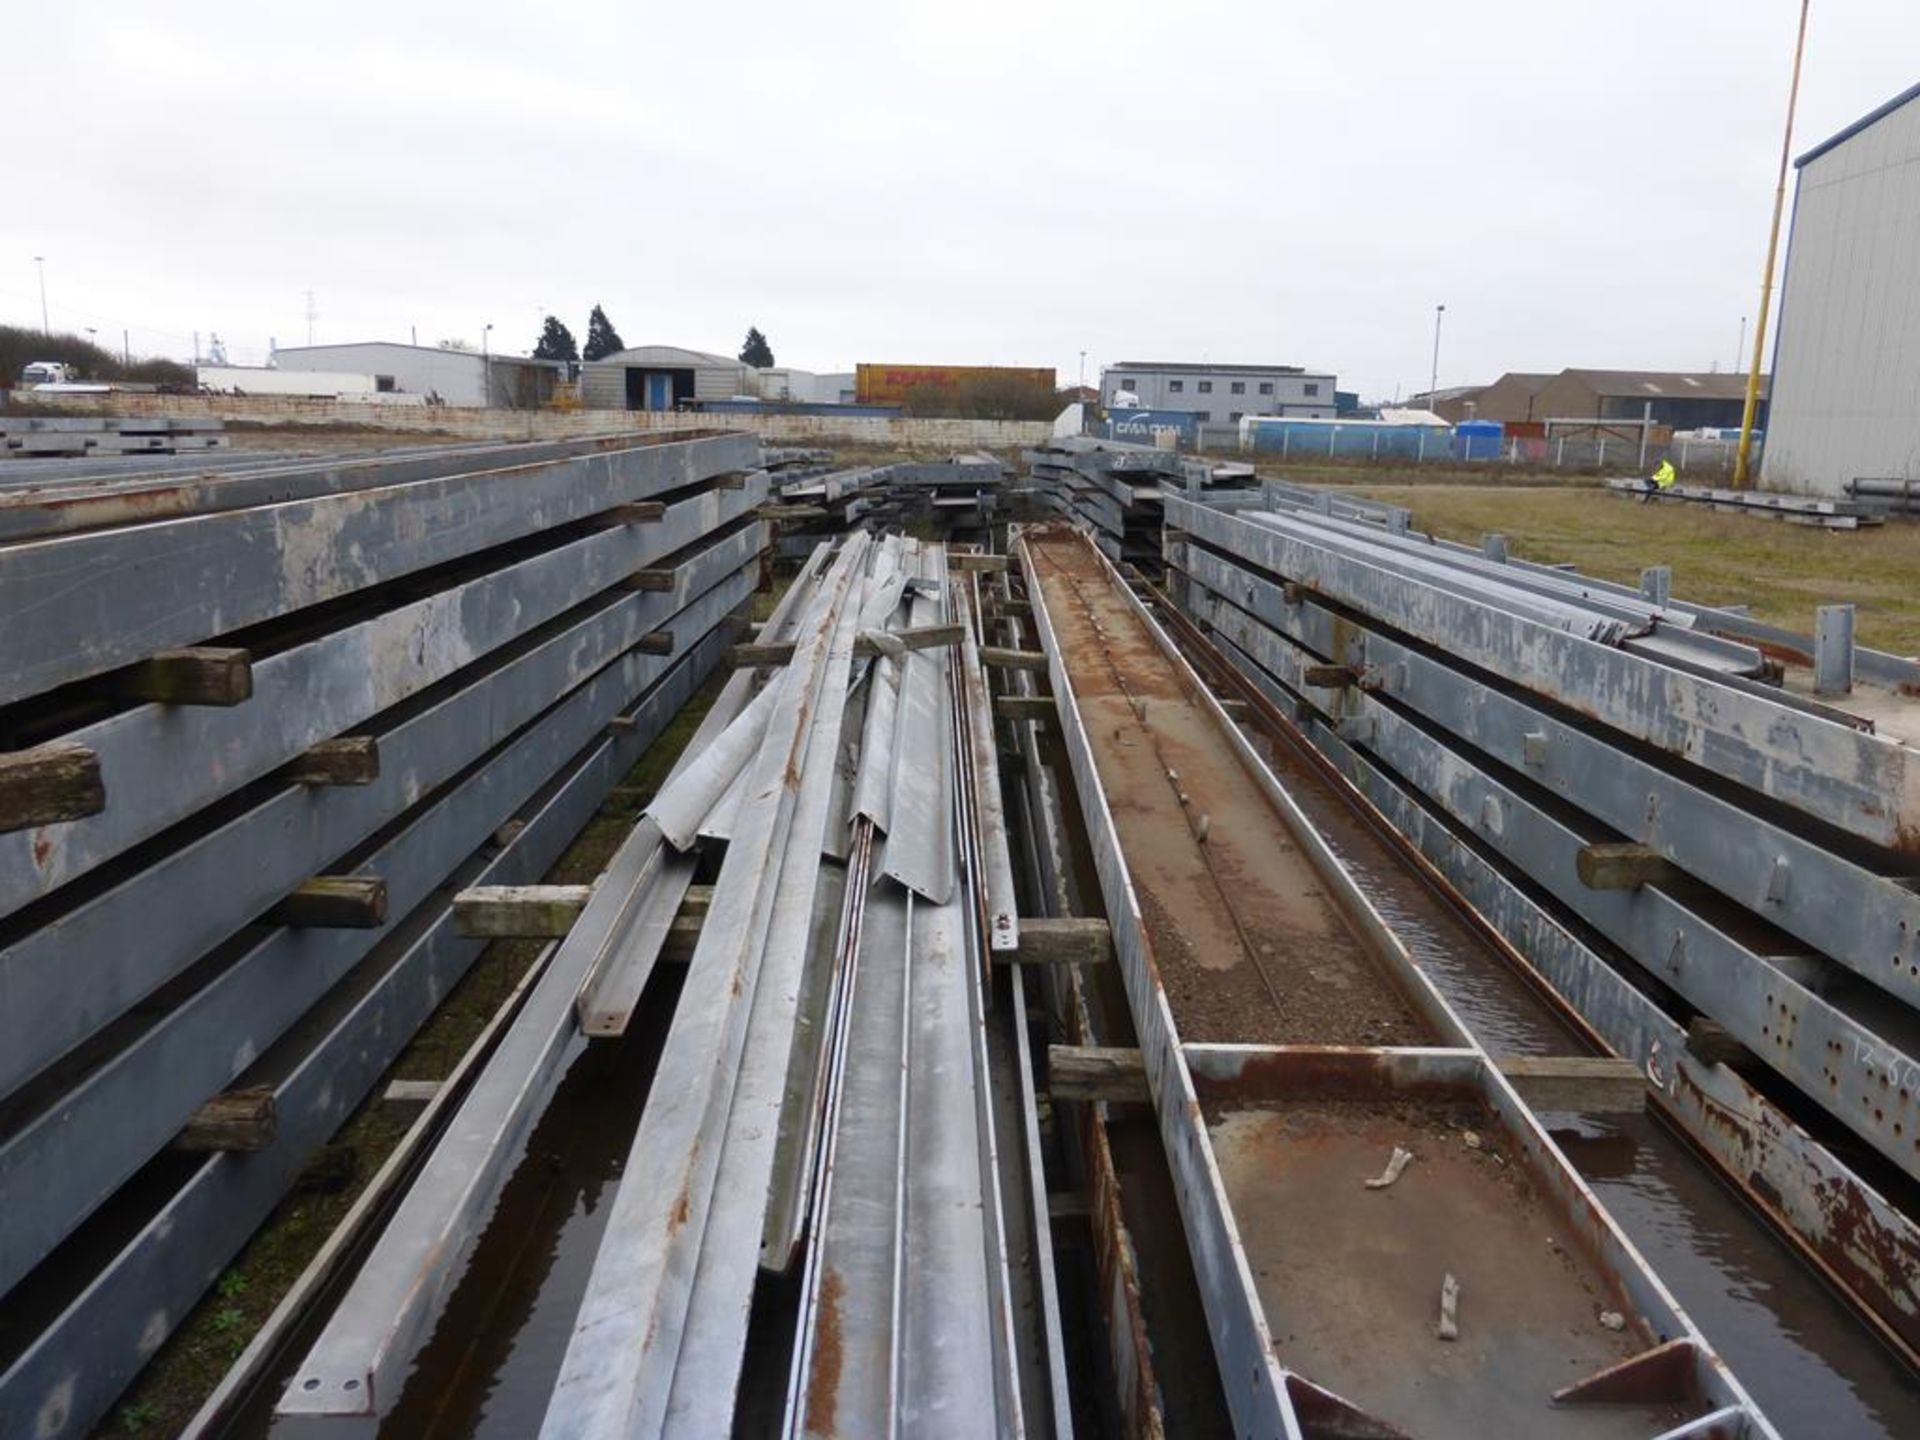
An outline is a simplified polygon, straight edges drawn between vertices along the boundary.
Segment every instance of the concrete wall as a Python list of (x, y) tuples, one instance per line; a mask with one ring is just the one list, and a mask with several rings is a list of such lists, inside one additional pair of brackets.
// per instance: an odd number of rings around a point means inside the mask
[(616, 411), (513, 411), (472, 407), (411, 407), (278, 397), (228, 396), (171, 396), (118, 393), (107, 395), (32, 396), (33, 401), (71, 413), (128, 416), (206, 417), (279, 427), (350, 427), (393, 432), (398, 440), (408, 436), (447, 436), (464, 439), (553, 439), (632, 432), (649, 433), (728, 429), (751, 431), (770, 441), (786, 444), (849, 443), (952, 453), (977, 448), (1015, 448), (1040, 444), (1051, 436), (1051, 422), (918, 418), (713, 415)]
[(1920, 97), (1916, 97), (1806, 163), (1799, 171), (1783, 288), (1763, 470), (1766, 487), (1841, 497), (1852, 478), (1920, 478)]

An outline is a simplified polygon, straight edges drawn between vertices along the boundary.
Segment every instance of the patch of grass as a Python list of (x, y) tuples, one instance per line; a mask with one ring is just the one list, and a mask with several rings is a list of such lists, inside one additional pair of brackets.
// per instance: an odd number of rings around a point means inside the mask
[(1920, 594), (1913, 582), (1920, 569), (1920, 526), (1900, 521), (1857, 531), (1834, 531), (1668, 504), (1639, 505), (1626, 497), (1588, 487), (1519, 488), (1503, 485), (1396, 485), (1371, 483), (1364, 493), (1411, 509), (1415, 528), (1474, 544), (1486, 533), (1504, 533), (1514, 555), (1542, 563), (1567, 563), (1596, 578), (1637, 585), (1643, 567), (1671, 565), (1675, 597), (1707, 605), (1748, 604), (1755, 618), (1805, 634), (1812, 632), (1815, 606), (1852, 601), (1857, 607), (1857, 634), (1861, 644), (1907, 656), (1920, 652)]

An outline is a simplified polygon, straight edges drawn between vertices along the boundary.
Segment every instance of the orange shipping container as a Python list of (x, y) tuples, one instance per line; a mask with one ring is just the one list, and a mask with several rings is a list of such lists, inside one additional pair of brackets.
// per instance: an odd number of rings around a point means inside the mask
[(1056, 371), (1051, 368), (879, 364), (859, 363), (856, 368), (856, 397), (859, 404), (901, 404), (911, 390), (922, 387), (952, 389), (969, 380), (1010, 378), (1052, 390), (1056, 383)]

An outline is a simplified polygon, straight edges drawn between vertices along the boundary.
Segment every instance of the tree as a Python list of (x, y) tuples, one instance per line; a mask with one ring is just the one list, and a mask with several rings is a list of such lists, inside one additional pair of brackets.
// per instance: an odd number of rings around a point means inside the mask
[(587, 361), (597, 361), (627, 348), (601, 306), (596, 304), (591, 311), (585, 344), (580, 357)]
[(738, 358), (744, 363), (755, 368), (767, 368), (775, 365), (775, 357), (765, 336), (755, 327), (750, 326)]
[(540, 337), (532, 351), (532, 358), (539, 360), (577, 362), (580, 358), (575, 338), (565, 324), (555, 316), (549, 315), (545, 318)]

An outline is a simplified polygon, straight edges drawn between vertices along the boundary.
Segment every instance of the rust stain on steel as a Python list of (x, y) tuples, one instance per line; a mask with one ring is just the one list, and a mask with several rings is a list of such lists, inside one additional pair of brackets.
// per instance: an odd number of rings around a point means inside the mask
[(1086, 1142), (1089, 1202), (1094, 1254), (1111, 1353), (1118, 1377), (1125, 1435), (1156, 1440), (1165, 1433), (1157, 1380), (1143, 1308), (1139, 1276), (1124, 1215), (1117, 1174), (1103, 1119), (1090, 1111)]
[(1251, 1053), (1230, 1079), (1195, 1070), (1192, 1078), (1197, 1094), (1209, 1100), (1305, 1099), (1374, 1100), (1393, 1098), (1472, 1100), (1479, 1092), (1463, 1082), (1395, 1074), (1390, 1050), (1378, 1047), (1299, 1047)]
[(809, 1433), (831, 1435), (837, 1431), (837, 1400), (843, 1361), (840, 1308), (843, 1282), (837, 1269), (828, 1268), (822, 1283), (815, 1325), (814, 1351), (806, 1398), (806, 1429)]
[(1708, 1152), (1801, 1254), (1843, 1292), (1852, 1296), (1886, 1341), (1913, 1363), (1920, 1363), (1920, 1257), (1920, 1249), (1882, 1224), (1860, 1190), (1833, 1177), (1814, 1182), (1807, 1191), (1820, 1216), (1818, 1225), (1788, 1219), (1786, 1198), (1759, 1167), (1759, 1152), (1770, 1144), (1765, 1121), (1754, 1121), (1704, 1092), (1685, 1065), (1675, 1067), (1673, 1101), (1654, 1093), (1662, 1108), (1682, 1108), (1693, 1114), (1695, 1127), (1721, 1138)]

